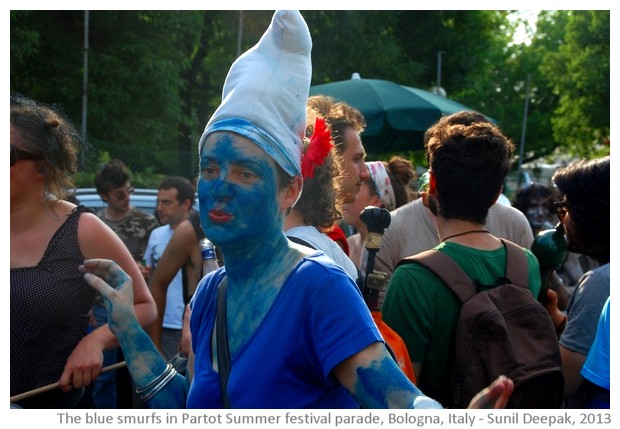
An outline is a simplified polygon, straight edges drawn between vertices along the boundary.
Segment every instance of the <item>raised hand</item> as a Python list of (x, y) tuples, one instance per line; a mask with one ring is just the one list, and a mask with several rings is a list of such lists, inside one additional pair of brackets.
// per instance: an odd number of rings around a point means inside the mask
[(475, 396), (470, 402), (468, 408), (477, 409), (500, 409), (505, 408), (508, 401), (514, 389), (514, 384), (512, 380), (502, 375), (497, 378), (494, 382)]
[(108, 323), (111, 331), (118, 335), (118, 330), (128, 327), (132, 322), (136, 321), (134, 306), (132, 279), (114, 261), (105, 259), (91, 259), (85, 261), (78, 269), (84, 273), (84, 280), (102, 295), (108, 314)]

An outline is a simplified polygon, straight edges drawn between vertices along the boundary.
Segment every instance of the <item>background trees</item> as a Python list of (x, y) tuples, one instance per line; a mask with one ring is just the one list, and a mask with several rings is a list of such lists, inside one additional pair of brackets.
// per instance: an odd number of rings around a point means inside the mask
[[(313, 84), (349, 79), (355, 71), (365, 78), (392, 80), (405, 85), (429, 89), (437, 81), (437, 52), (442, 52), (441, 85), (450, 97), (495, 118), (517, 145), (521, 141), (523, 113), (528, 76), (531, 85), (523, 161), (544, 159), (561, 154), (586, 157), (609, 152), (610, 116), (609, 105), (610, 11), (542, 11), (531, 45), (511, 44), (515, 23), (508, 19), (509, 11), (302, 11), (313, 36)], [(136, 172), (192, 175), (197, 173), (196, 143), (208, 119), (220, 100), (223, 80), (236, 55), (256, 43), (271, 19), (271, 11), (90, 11), (88, 23), (88, 140), (91, 150), (86, 152), (84, 170), (92, 171), (109, 157), (120, 157)], [(11, 11), (11, 88), (43, 102), (59, 103), (79, 127), (81, 123), (85, 17), (83, 11)], [(408, 156), (421, 164), (422, 158), (411, 152)], [(390, 154), (371, 154), (379, 158)]]

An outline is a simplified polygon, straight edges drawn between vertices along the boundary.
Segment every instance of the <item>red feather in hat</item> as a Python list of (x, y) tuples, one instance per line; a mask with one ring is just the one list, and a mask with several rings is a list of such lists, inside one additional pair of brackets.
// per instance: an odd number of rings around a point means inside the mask
[(323, 164), (326, 157), (333, 146), (330, 129), (326, 125), (325, 121), (322, 117), (317, 117), (315, 123), (314, 131), (309, 143), (302, 157), (301, 169), (303, 178), (312, 178), (314, 174), (314, 168)]

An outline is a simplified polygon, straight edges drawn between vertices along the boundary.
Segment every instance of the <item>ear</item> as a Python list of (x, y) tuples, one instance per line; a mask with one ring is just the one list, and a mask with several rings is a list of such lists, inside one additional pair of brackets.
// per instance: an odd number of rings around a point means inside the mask
[(291, 209), (298, 200), (301, 195), (302, 190), (303, 186), (303, 178), (300, 176), (295, 176), (291, 182), (291, 183), (281, 190), (280, 195), (281, 201), (280, 205), (281, 209), (286, 210)]
[(379, 196), (375, 195), (372, 197), (371, 198), (371, 202), (370, 200), (369, 205), (377, 207), (384, 207), (384, 205)]
[[(424, 206), (430, 210), (434, 215), (436, 215), (435, 211), (437, 210), (437, 197), (436, 180), (433, 172), (429, 169), (429, 186), (427, 191), (422, 191), (420, 194)], [(430, 199), (433, 198), (433, 201)]]
[(429, 170), (429, 186), (428, 193), (432, 195), (436, 195), (437, 191), (436, 186), (436, 180), (433, 172), (431, 171), (433, 170)]
[(44, 160), (36, 163), (36, 167), (37, 177), (40, 178), (44, 178), (46, 174), (46, 168)]

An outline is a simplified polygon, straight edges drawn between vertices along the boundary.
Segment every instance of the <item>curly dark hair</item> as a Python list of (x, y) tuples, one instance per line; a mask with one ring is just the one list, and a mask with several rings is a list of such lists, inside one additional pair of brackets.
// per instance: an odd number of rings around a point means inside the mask
[(610, 262), (610, 156), (606, 157), (592, 160), (579, 160), (559, 169), (553, 174), (552, 181), (557, 187), (566, 202), (571, 228), (567, 228), (568, 247), (571, 251), (587, 255), (603, 263)]
[(11, 92), (10, 99), (10, 114), (11, 144), (18, 142), (21, 149), (43, 157), (45, 164), (46, 198), (65, 199), (75, 187), (71, 178), (78, 170), (78, 153), (83, 141), (78, 131), (59, 106), (55, 105), (49, 105), (36, 101), (16, 92)]
[(113, 159), (104, 165), (102, 169), (98, 171), (95, 177), (95, 186), (98, 194), (106, 195), (113, 189), (121, 187), (131, 180), (131, 173), (124, 163), (119, 159)]
[(511, 205), (525, 214), (532, 200), (541, 199), (545, 201), (545, 207), (547, 208), (547, 212), (551, 214), (555, 213), (554, 203), (554, 199), (557, 198), (557, 192), (553, 187), (538, 183), (531, 183), (531, 184), (520, 189), (516, 193)]
[(444, 127), (448, 125), (470, 125), (474, 123), (493, 123), (484, 115), (475, 111), (461, 111), (442, 117), (425, 132), (424, 139), (424, 145), (427, 144), (429, 139), (437, 128)]
[(467, 125), (452, 125), (444, 121), (429, 129), (426, 150), (428, 164), (435, 175), (439, 204), (439, 215), (445, 218), (455, 218), (484, 224), (490, 207), (494, 204), (510, 169), (514, 145), (496, 126), (488, 122), (478, 122)]
[(313, 177), (309, 177), (304, 179), (303, 191), (298, 202), (294, 205), (293, 209), (301, 213), (305, 224), (314, 226), (322, 232), (326, 232), (333, 227), (334, 223), (341, 219), (342, 204), (340, 196), (340, 176), (333, 148), (325, 159), (323, 164), (315, 167)]

